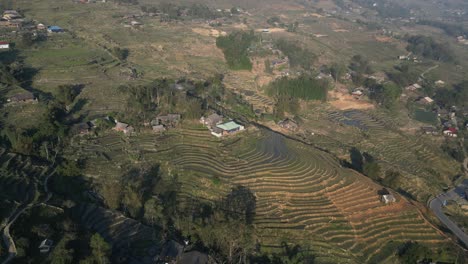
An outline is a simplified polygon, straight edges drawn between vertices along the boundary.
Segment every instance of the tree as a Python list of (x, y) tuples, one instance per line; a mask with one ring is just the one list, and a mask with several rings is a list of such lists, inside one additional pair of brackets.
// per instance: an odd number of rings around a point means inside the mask
[(109, 257), (110, 257), (111, 250), (111, 246), (105, 241), (103, 237), (96, 233), (90, 239), (90, 241), (91, 255), (86, 258), (85, 260), (81, 261), (80, 260), (80, 264), (89, 264), (93, 263), (100, 264), (105, 264), (110, 263)]
[(347, 69), (345, 65), (337, 63), (333, 63), (331, 67), (330, 68), (330, 72), (336, 83), (337, 82), (342, 78), (346, 72)]
[(67, 237), (63, 237), (57, 244), (54, 248), (49, 257), (48, 257), (51, 264), (66, 264), (73, 263), (73, 257), (74, 251), (73, 249), (69, 249), (68, 250), (67, 245), (69, 241), (71, 239)]
[(129, 49), (126, 48), (114, 47), (112, 51), (115, 56), (120, 60), (126, 60), (129, 55), (130, 52)]
[(371, 88), (370, 98), (374, 100), (385, 107), (386, 108), (392, 108), (396, 105), (395, 104), (401, 95), (402, 91), (401, 87), (392, 82), (388, 82), (384, 84), (379, 84), (374, 87)]
[(124, 192), (122, 200), (122, 204), (125, 210), (129, 213), (131, 217), (136, 218), (139, 216), (141, 209), (142, 205), (141, 198), (137, 192), (130, 186), (126, 186), (124, 190)]
[(371, 74), (372, 72), (372, 70), (369, 63), (367, 59), (360, 55), (357, 55), (353, 56), (350, 63), (349, 68), (357, 73), (362, 74)]
[(58, 86), (56, 98), (62, 103), (66, 105), (70, 105), (74, 100), (79, 93), (80, 88), (76, 85), (62, 85)]
[(231, 190), (231, 191), (227, 196), (224, 201), (224, 209), (226, 213), (226, 217), (233, 219), (239, 220), (243, 220), (247, 224), (251, 224), (255, 215), (256, 203), (256, 198), (254, 194), (247, 187), (241, 186), (237, 186)]
[(354, 147), (350, 149), (350, 153), (351, 165), (356, 171), (361, 172), (363, 171), (363, 167), (364, 161), (363, 155), (361, 153), (357, 148)]
[(163, 212), (164, 208), (161, 203), (157, 198), (150, 198), (145, 202), (144, 207), (144, 217), (145, 221), (149, 223), (153, 226), (154, 224), (159, 222), (160, 224), (162, 221), (164, 216)]
[(370, 178), (374, 180), (380, 180), (380, 167), (378, 163), (374, 161), (370, 162), (366, 162), (363, 167), (363, 173)]

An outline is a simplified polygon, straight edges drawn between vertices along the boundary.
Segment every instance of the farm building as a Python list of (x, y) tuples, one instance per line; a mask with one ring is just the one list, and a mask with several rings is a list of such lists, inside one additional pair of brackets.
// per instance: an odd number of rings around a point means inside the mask
[(281, 127), (292, 131), (296, 131), (298, 128), (298, 124), (293, 120), (288, 118), (286, 119), (281, 121), (277, 124)]
[(12, 103), (26, 103), (37, 102), (37, 100), (32, 93), (28, 92), (22, 92), (24, 93), (19, 93), (12, 96), (7, 99), (7, 102)]
[(385, 204), (389, 204), (395, 202), (396, 202), (396, 198), (391, 194), (384, 194), (381, 199), (383, 203), (384, 202)]
[(446, 128), (443, 132), (444, 135), (450, 137), (457, 137), (457, 132), (458, 132), (456, 128), (452, 127), (448, 127), (450, 128)]
[(162, 125), (154, 125), (156, 126), (152, 126), (152, 128), (153, 132), (160, 133), (166, 131), (165, 127)]
[(47, 28), (44, 24), (40, 23), (35, 27), (39, 30), (46, 30)]
[(9, 20), (19, 19), (23, 17), (15, 10), (5, 10), (3, 13), (3, 18)]
[(355, 88), (351, 94), (356, 97), (359, 97), (363, 95), (363, 89), (361, 88), (356, 88), (356, 90)]
[(49, 253), (53, 245), (53, 241), (49, 239), (44, 239), (40, 244), (38, 248), (39, 248), (40, 253), (44, 254)]
[(407, 91), (414, 91), (418, 89), (422, 88), (421, 85), (420, 85), (416, 83), (414, 84), (413, 84), (405, 88)]
[(223, 116), (217, 115), (219, 114), (214, 113), (205, 118), (206, 117), (202, 117), (200, 120), (200, 122), (204, 125), (208, 127), (214, 127), (219, 124), (222, 123), (223, 119)]
[(233, 121), (230, 121), (225, 123), (216, 125), (216, 128), (212, 129), (212, 131), (211, 133), (215, 136), (219, 137), (229, 135), (245, 129), (244, 126), (240, 125)]
[(427, 97), (423, 97), (417, 100), (418, 103), (424, 104), (428, 105), (426, 104), (431, 104), (435, 101), (431, 98), (426, 96)]
[(439, 132), (435, 127), (429, 126), (424, 126), (426, 127), (421, 127), (422, 132), (427, 135), (438, 135), (439, 133)]
[(0, 49), (9, 49), (9, 43), (8, 42), (0, 41)]
[(74, 124), (76, 125), (72, 126), (71, 131), (73, 134), (80, 135), (84, 135), (89, 134), (89, 133), (91, 129), (91, 125), (87, 122), (82, 122), (84, 123)]
[(47, 29), (48, 32), (51, 33), (60, 33), (65, 31), (61, 28), (62, 27), (57, 26), (49, 26)]
[(131, 126), (125, 123), (119, 122), (116, 119), (116, 125), (113, 129), (116, 131), (123, 132), (125, 134), (131, 134), (135, 132), (134, 128)]
[(170, 114), (163, 116), (159, 116), (152, 120), (151, 123), (152, 126), (158, 125), (162, 125), (167, 128), (172, 127), (176, 127), (179, 123), (181, 119), (181, 115), (179, 114)]

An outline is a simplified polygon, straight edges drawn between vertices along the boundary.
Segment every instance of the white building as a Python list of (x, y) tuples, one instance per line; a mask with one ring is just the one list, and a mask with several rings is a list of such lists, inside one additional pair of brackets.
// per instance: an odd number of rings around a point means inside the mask
[(7, 42), (0, 41), (0, 49), (9, 49), (9, 43)]

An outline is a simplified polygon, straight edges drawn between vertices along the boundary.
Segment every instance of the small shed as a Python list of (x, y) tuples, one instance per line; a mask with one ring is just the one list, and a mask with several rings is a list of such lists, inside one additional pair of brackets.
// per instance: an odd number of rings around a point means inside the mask
[(48, 32), (51, 33), (59, 33), (64, 31), (61, 27), (57, 26), (49, 26), (47, 29)]
[(206, 117), (202, 117), (200, 120), (200, 122), (204, 125), (205, 125), (209, 127), (213, 127), (219, 124), (223, 121), (223, 116), (219, 115), (215, 113), (214, 113), (205, 118)]
[(423, 126), (425, 127), (421, 127), (422, 132), (427, 135), (438, 135), (439, 133), (439, 132), (435, 127), (429, 126)]
[(166, 131), (166, 130), (163, 125), (154, 125), (156, 126), (152, 126), (152, 128), (153, 132), (157, 133), (161, 133), (165, 131)]
[(384, 202), (386, 204), (388, 204), (396, 202), (396, 198), (391, 194), (384, 194), (381, 199), (383, 203)]
[(291, 131), (295, 131), (297, 130), (299, 126), (298, 125), (294, 120), (288, 118), (286, 119), (281, 121), (277, 124), (281, 127), (287, 129)]
[(29, 92), (21, 92), (23, 93), (19, 93), (12, 96), (7, 99), (7, 102), (12, 103), (25, 103), (36, 102), (37, 100), (33, 94)]
[(49, 239), (44, 239), (40, 244), (38, 248), (39, 248), (40, 253), (44, 254), (49, 253), (53, 245), (53, 241)]

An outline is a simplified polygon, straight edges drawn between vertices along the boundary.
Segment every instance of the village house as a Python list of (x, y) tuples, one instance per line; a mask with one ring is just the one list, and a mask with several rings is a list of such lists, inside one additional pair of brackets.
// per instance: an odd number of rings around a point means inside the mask
[(355, 97), (359, 98), (360, 97), (364, 94), (363, 92), (363, 88), (357, 88), (353, 90), (351, 94)]
[(72, 126), (71, 130), (72, 134), (79, 135), (85, 135), (89, 134), (89, 133), (91, 129), (91, 125), (87, 122), (83, 122), (83, 123), (76, 124)]
[(57, 26), (49, 26), (47, 29), (48, 32), (51, 33), (60, 33), (65, 31), (61, 28), (62, 27)]
[(295, 131), (297, 130), (299, 126), (298, 125), (294, 120), (287, 118), (286, 119), (279, 122), (278, 125), (283, 128), (287, 129), (291, 131)]
[(19, 93), (12, 96), (7, 99), (7, 102), (10, 103), (30, 103), (37, 102), (37, 100), (33, 94), (29, 92), (22, 92), (24, 93)]
[(23, 17), (15, 10), (5, 10), (3, 13), (3, 18), (9, 20), (21, 19)]
[(131, 134), (135, 132), (134, 128), (128, 124), (120, 122), (119, 123), (116, 119), (116, 126), (113, 128), (115, 131), (122, 132), (127, 135)]
[(395, 199), (394, 195), (390, 194), (384, 194), (383, 196), (382, 194), (381, 201), (384, 202), (386, 204), (388, 204), (396, 202), (396, 197)]
[(426, 96), (427, 97), (423, 97), (417, 100), (418, 103), (424, 104), (426, 105), (431, 104), (435, 101), (431, 98)]
[(37, 29), (38, 30), (46, 30), (47, 28), (44, 24), (40, 23), (39, 24), (38, 23), (36, 27)]
[(422, 86), (416, 83), (414, 84), (413, 84), (405, 88), (407, 91), (415, 91), (423, 87), (420, 87)]
[(217, 137), (220, 137), (232, 134), (245, 129), (244, 126), (240, 125), (233, 121), (230, 121), (225, 123), (216, 125), (216, 127), (212, 129), (211, 134)]
[(52, 248), (53, 245), (53, 241), (49, 239), (44, 239), (40, 244), (38, 248), (39, 248), (40, 253), (44, 254), (49, 253)]
[(445, 82), (441, 80), (437, 80), (439, 81), (435, 81), (434, 84), (438, 86), (444, 86), (445, 84)]
[(161, 133), (167, 130), (165, 128), (163, 125), (154, 125), (156, 126), (152, 126), (152, 128), (153, 132), (157, 133)]
[(162, 125), (166, 128), (172, 128), (176, 127), (179, 123), (181, 119), (181, 115), (179, 114), (167, 114), (169, 115), (162, 116), (158, 116), (154, 119), (151, 121), (151, 125), (154, 126), (158, 125)]
[(421, 127), (422, 132), (427, 135), (438, 135), (439, 133), (439, 132), (435, 127), (429, 126), (423, 126), (425, 127)]
[(444, 129), (443, 134), (448, 137), (457, 137), (457, 134), (458, 130), (456, 128), (452, 127), (447, 127), (449, 128)]
[(0, 49), (9, 49), (9, 47), (10, 47), (8, 42), (2, 41), (0, 41)]
[(222, 123), (223, 119), (223, 116), (217, 115), (219, 114), (214, 113), (205, 118), (206, 117), (202, 117), (200, 118), (200, 122), (204, 125), (211, 128), (214, 127), (219, 124)]

